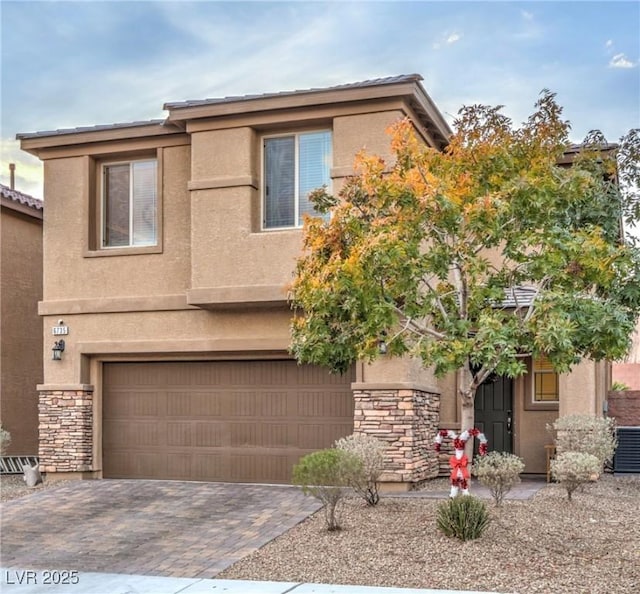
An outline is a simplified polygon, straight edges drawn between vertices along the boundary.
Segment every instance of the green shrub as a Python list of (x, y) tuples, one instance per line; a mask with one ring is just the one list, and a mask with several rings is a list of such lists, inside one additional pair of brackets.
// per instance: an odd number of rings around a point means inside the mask
[(357, 433), (335, 441), (335, 447), (340, 450), (351, 453), (361, 461), (361, 472), (353, 474), (350, 484), (357, 494), (364, 498), (368, 505), (375, 506), (379, 501), (378, 482), (384, 467), (384, 455), (386, 448), (386, 444), (373, 436)]
[(556, 431), (555, 443), (558, 454), (565, 452), (579, 452), (594, 455), (599, 461), (601, 470), (604, 464), (612, 460), (616, 448), (615, 425), (614, 419), (605, 417), (598, 417), (587, 415), (568, 415), (557, 419), (550, 428)]
[(501, 505), (506, 494), (510, 491), (512, 487), (520, 482), (520, 474), (524, 469), (524, 462), (520, 457), (506, 452), (499, 452), (493, 451), (486, 455), (477, 457), (472, 468), (473, 473), (484, 486), (488, 488), (497, 506)]
[(437, 526), (447, 537), (455, 537), (463, 541), (472, 540), (481, 536), (489, 523), (489, 516), (486, 504), (479, 499), (468, 495), (459, 495), (439, 504), (437, 511)]
[(588, 482), (598, 475), (602, 468), (601, 464), (598, 458), (592, 454), (580, 452), (562, 452), (551, 463), (551, 476), (566, 489), (569, 501), (571, 501), (573, 492), (582, 484)]
[(0, 426), (0, 455), (4, 455), (6, 453), (7, 449), (11, 442), (11, 433)]
[(618, 381), (614, 381), (616, 382), (613, 382), (611, 387), (611, 391), (629, 391), (630, 387), (626, 384), (622, 382)]
[(357, 457), (348, 452), (333, 448), (314, 452), (303, 457), (293, 468), (293, 480), (294, 484), (300, 485), (305, 495), (311, 495), (322, 501), (328, 531), (340, 530), (338, 505), (345, 495), (354, 475), (362, 472), (362, 463)]

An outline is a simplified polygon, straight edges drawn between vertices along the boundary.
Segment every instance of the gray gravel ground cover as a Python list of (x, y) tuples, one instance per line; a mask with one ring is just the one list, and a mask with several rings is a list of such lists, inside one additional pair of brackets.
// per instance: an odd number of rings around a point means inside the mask
[[(329, 533), (324, 530), (322, 512), (318, 513), (216, 576), (228, 579), (304, 582), (525, 593), (638, 594), (640, 587), (640, 477), (615, 477), (605, 474), (599, 481), (589, 484), (575, 494), (573, 503), (566, 502), (566, 493), (558, 484), (547, 485), (530, 500), (505, 502), (501, 509), (489, 504), (492, 522), (482, 539), (464, 543), (444, 537), (435, 527), (436, 499), (383, 497), (377, 508), (368, 508), (361, 499), (349, 498), (344, 504), (342, 532)], [(26, 487), (20, 475), (0, 478), (0, 500), (5, 501), (30, 494), (35, 490), (55, 488), (65, 482), (48, 481), (32, 489)], [(426, 483), (425, 490), (447, 491), (447, 480), (439, 479)]]
[[(547, 485), (530, 500), (505, 502), (501, 509), (490, 504), (491, 523), (482, 538), (464, 543), (447, 538), (436, 530), (435, 515), (439, 500), (384, 497), (376, 508), (367, 507), (361, 499), (351, 498), (344, 503), (342, 532), (329, 533), (324, 530), (322, 513), (318, 513), (220, 574), (219, 578), (385, 586), (526, 593), (543, 593), (636, 594), (640, 588), (640, 477), (614, 477), (606, 474), (597, 482), (588, 484), (575, 494), (573, 503), (566, 502), (566, 492), (557, 484)], [(447, 484), (440, 481), (426, 487), (440, 489)]]

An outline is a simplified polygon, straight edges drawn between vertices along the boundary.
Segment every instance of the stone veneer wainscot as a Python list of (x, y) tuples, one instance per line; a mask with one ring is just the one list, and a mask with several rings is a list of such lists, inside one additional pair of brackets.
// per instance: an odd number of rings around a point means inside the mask
[(39, 428), (40, 440), (39, 451), (40, 469), (44, 472), (83, 472), (92, 470), (93, 428), (93, 387), (84, 387), (80, 389), (52, 389), (40, 388), (39, 409)]
[(387, 443), (388, 447), (385, 456), (385, 469), (380, 482), (416, 484), (438, 475), (438, 457), (432, 446), (433, 440), (438, 430), (440, 399), (439, 394), (415, 389), (378, 389), (359, 387), (354, 390), (355, 407), (354, 420), (354, 432), (371, 435)]

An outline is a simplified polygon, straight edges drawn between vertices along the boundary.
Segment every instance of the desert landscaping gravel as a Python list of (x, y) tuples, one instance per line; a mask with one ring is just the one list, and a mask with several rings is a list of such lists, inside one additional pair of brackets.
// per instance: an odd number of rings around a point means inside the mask
[[(219, 574), (218, 578), (444, 589), (489, 591), (506, 593), (637, 594), (640, 589), (640, 477), (616, 477), (605, 475), (598, 481), (587, 485), (573, 495), (573, 502), (569, 503), (564, 490), (557, 484), (545, 485), (532, 499), (523, 501), (507, 500), (500, 509), (488, 502), (492, 522), (481, 539), (464, 543), (444, 536), (436, 530), (435, 517), (439, 499), (383, 497), (378, 507), (372, 508), (356, 497), (345, 500), (342, 518), (343, 530), (329, 534), (325, 529), (321, 511)], [(0, 494), (3, 501), (30, 494), (36, 490), (56, 488), (64, 482), (47, 481), (33, 489), (27, 488), (19, 475), (0, 479)], [(447, 491), (447, 480), (439, 479), (425, 484), (425, 490)]]
[(343, 512), (343, 531), (331, 533), (324, 530), (322, 512), (318, 513), (248, 557), (219, 574), (219, 578), (386, 586), (523, 593), (637, 594), (640, 588), (640, 477), (615, 477), (606, 475), (574, 494), (572, 503), (567, 502), (566, 493), (558, 484), (547, 485), (528, 501), (506, 501), (500, 509), (489, 503), (491, 522), (482, 538), (464, 543), (444, 536), (436, 530), (435, 515), (439, 501), (432, 499), (405, 499), (384, 497), (376, 508), (370, 508), (358, 499), (347, 499)]

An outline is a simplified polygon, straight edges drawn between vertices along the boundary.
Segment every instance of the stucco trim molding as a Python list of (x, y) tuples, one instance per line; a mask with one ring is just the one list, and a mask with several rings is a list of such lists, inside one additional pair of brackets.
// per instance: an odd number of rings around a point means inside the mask
[(95, 387), (91, 384), (38, 384), (36, 388), (38, 392), (45, 391), (89, 391), (93, 392)]
[(78, 342), (77, 347), (80, 353), (87, 355), (108, 355), (143, 354), (151, 356), (158, 355), (201, 354), (225, 352), (226, 353), (273, 351), (287, 352), (289, 345), (289, 336), (280, 338), (226, 339), (189, 339), (165, 340), (113, 341)]
[(351, 384), (351, 389), (354, 391), (368, 391), (413, 390), (434, 394), (441, 395), (442, 392), (440, 388), (431, 385), (421, 384), (410, 382), (378, 383), (355, 382)]
[(188, 190), (192, 191), (199, 190), (216, 189), (236, 187), (242, 187), (249, 186), (257, 190), (260, 184), (255, 176), (228, 176), (214, 179), (202, 180), (193, 180), (188, 182)]
[(145, 297), (90, 298), (86, 299), (39, 301), (38, 306), (38, 312), (40, 316), (97, 313), (111, 313), (157, 311), (170, 311), (196, 309), (188, 304), (185, 294), (178, 295), (168, 295)]
[(233, 286), (192, 289), (187, 291), (187, 304), (209, 309), (232, 307), (239, 307), (256, 306), (263, 307), (284, 306), (287, 302), (286, 289), (280, 285), (248, 285), (244, 286)]

